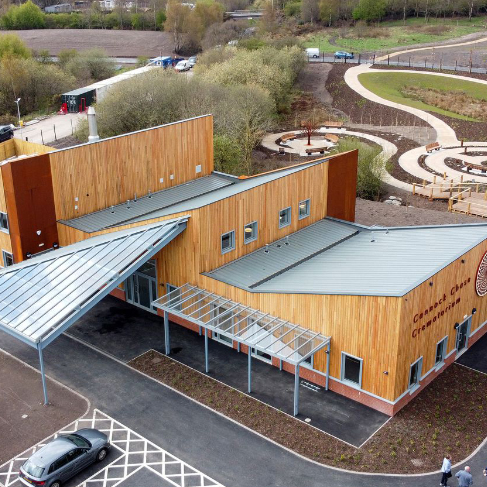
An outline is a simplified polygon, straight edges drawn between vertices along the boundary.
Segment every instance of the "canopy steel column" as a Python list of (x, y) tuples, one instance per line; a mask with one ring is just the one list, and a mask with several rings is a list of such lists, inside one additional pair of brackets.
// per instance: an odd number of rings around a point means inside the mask
[(43, 358), (42, 344), (38, 343), (37, 347), (38, 349), (40, 365), (41, 377), (43, 390), (44, 398), (44, 405), (48, 405), (49, 404), (48, 399), (46, 383)]
[(205, 342), (205, 371), (208, 375), (209, 369), (208, 350), (208, 330), (205, 326), (204, 332)]
[(300, 366), (298, 363), (295, 368), (295, 375), (294, 396), (294, 416), (298, 416), (299, 406), (299, 376)]
[(326, 382), (325, 389), (328, 390), (329, 386), (329, 378), (330, 358), (330, 343), (328, 343), (326, 352)]
[(251, 349), (252, 348), (248, 347), (248, 393), (251, 393), (251, 372), (252, 374), (251, 368), (251, 364), (252, 354)]
[(165, 354), (168, 355), (170, 354), (170, 338), (169, 323), (168, 312), (164, 310), (164, 332), (165, 350)]

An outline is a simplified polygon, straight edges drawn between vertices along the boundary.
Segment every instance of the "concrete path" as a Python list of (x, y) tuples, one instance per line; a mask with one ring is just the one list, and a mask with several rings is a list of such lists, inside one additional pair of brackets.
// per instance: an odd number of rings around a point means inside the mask
[(60, 139), (72, 135), (79, 121), (87, 116), (83, 114), (71, 114), (69, 113), (65, 115), (54, 115), (42, 120), (37, 123), (30, 124), (20, 129), (16, 129), (14, 133), (14, 137), (36, 143), (47, 145), (57, 139)]

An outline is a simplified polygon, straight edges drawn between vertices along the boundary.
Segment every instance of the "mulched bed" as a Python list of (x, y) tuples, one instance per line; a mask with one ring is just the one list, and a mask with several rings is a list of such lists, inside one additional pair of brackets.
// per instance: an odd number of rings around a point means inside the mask
[(361, 449), (356, 449), (284, 413), (279, 411), (155, 351), (151, 350), (129, 362), (130, 366), (252, 429), (282, 445), (302, 455), (320, 463), (362, 472), (419, 473), (437, 470), (445, 452), (449, 452), (456, 461), (469, 455), (487, 435), (487, 376), (456, 364), (452, 365), (409, 404), (387, 423)]

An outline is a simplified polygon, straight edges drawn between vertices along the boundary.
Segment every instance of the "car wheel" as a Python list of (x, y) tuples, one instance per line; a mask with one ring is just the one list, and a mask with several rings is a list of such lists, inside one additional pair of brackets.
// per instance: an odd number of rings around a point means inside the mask
[(61, 487), (61, 482), (57, 480), (56, 480), (49, 486), (52, 487)]
[(106, 458), (107, 454), (107, 450), (106, 448), (102, 448), (98, 453), (96, 459), (97, 462), (101, 462), (102, 461)]

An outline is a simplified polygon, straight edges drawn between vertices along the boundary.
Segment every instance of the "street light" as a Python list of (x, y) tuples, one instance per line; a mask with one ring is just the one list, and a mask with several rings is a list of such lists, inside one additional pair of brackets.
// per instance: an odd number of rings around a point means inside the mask
[(17, 104), (17, 108), (18, 114), (19, 125), (21, 132), (20, 131), (21, 138), (22, 140), (22, 129), (21, 125), (20, 112), (19, 103), (21, 99), (22, 98), (18, 98), (15, 102)]

